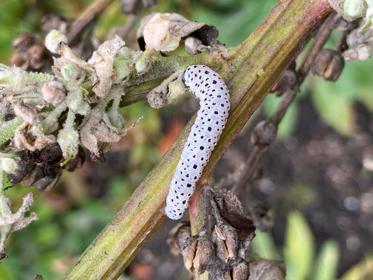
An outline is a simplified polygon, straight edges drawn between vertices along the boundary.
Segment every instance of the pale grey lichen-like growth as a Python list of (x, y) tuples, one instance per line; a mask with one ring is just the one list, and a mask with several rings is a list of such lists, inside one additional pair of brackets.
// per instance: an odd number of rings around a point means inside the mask
[(203, 169), (207, 163), (212, 152), (223, 130), (229, 114), (230, 106), (230, 101), (228, 88), (222, 78), (214, 71), (208, 67), (203, 65), (192, 65), (187, 68), (183, 75), (184, 83), (200, 101), (200, 107), (196, 118), (181, 154), (181, 157), (172, 180), (166, 202), (167, 202), (165, 212), (168, 217), (175, 220), (180, 219), (188, 205), (189, 198), (193, 193), (196, 184), (202, 174)]
[(373, 0), (329, 0), (329, 2), (334, 9), (343, 17), (348, 21), (352, 21), (360, 19), (359, 26), (348, 35), (347, 42), (348, 48), (343, 54), (345, 60), (366, 60), (370, 58), (373, 51)]
[(0, 153), (0, 259), (5, 258), (5, 243), (8, 237), (11, 233), (22, 229), (29, 225), (33, 221), (37, 220), (37, 215), (33, 212), (28, 216), (24, 215), (30, 210), (33, 200), (32, 193), (27, 194), (24, 198), (21, 206), (17, 212), (13, 213), (11, 209), (11, 204), (8, 198), (4, 194), (3, 187), (4, 189), (4, 182), (6, 182), (5, 172), (14, 173), (17, 167), (15, 162), (10, 155)]
[(37, 218), (33, 212), (29, 217), (25, 217), (25, 212), (29, 210), (32, 202), (32, 195), (28, 194), (24, 199), (24, 203), (16, 213), (12, 213), (9, 201), (4, 194), (5, 189), (21, 181), (27, 184), (33, 184), (41, 190), (56, 182), (61, 171), (51, 171), (47, 168), (41, 168), (37, 169), (32, 157), (39, 156), (39, 161), (47, 160), (39, 164), (49, 165), (48, 159), (53, 166), (51, 170), (60, 169), (78, 156), (80, 146), (84, 147), (96, 156), (101, 155), (106, 145), (119, 141), (134, 124), (127, 125), (120, 112), (120, 101), (124, 95), (123, 86), (128, 79), (131, 71), (135, 71), (135, 65), (139, 55), (138, 51), (133, 51), (125, 47), (125, 44), (118, 36), (101, 44), (88, 61), (82, 59), (68, 46), (66, 36), (59, 31), (53, 30), (46, 36), (45, 43), (48, 50), (57, 55), (50, 74), (29, 72), (13, 66), (0, 65), (0, 255), (4, 254), (4, 244), (9, 233), (27, 226), (31, 222)]
[(66, 36), (59, 31), (53, 30), (47, 36), (45, 42), (47, 49), (60, 56), (54, 59), (53, 74), (36, 73), (28, 72), (16, 67), (0, 66), (0, 103), (2, 107), (7, 106), (7, 110), (23, 121), (17, 129), (11, 144), (15, 149), (40, 150), (53, 143), (58, 143), (67, 162), (77, 155), (80, 144), (97, 156), (100, 155), (101, 144), (117, 142), (126, 132), (125, 123), (119, 111), (119, 103), (124, 94), (121, 87), (133, 69), (138, 57), (138, 52), (128, 49), (120, 38), (116, 37), (101, 44), (88, 61), (84, 61), (73, 52), (67, 44)]

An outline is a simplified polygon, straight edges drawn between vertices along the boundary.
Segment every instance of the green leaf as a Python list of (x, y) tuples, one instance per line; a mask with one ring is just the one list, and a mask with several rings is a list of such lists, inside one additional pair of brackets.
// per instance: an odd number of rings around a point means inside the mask
[(19, 271), (18, 272), (17, 267), (14, 262), (14, 261), (7, 258), (0, 263), (0, 279), (13, 280), (19, 279)]
[(373, 256), (369, 256), (364, 260), (358, 264), (357, 264), (347, 271), (341, 278), (343, 280), (365, 280), (372, 279), (371, 277), (373, 274)]
[(338, 244), (333, 241), (326, 241), (322, 247), (315, 266), (315, 271), (313, 279), (316, 280), (334, 280), (336, 279), (338, 259), (339, 259), (339, 251)]
[(288, 221), (285, 238), (285, 246), (284, 250), (285, 256), (285, 261), (287, 265), (287, 280), (300, 280), (307, 279), (310, 274), (312, 268), (314, 253), (314, 243), (313, 236), (307, 223), (302, 214), (297, 211), (295, 211), (289, 214)]
[(276, 246), (272, 237), (270, 233), (264, 232), (257, 230), (256, 235), (252, 243), (252, 247), (256, 255), (257, 255), (261, 258), (269, 260), (281, 260), (281, 258), (277, 250)]
[(373, 66), (373, 61), (365, 61), (363, 62), (355, 61), (353, 62), (348, 62), (340, 78), (335, 83), (327, 82), (318, 78), (313, 78), (311, 81), (313, 94), (312, 97), (315, 106), (323, 120), (339, 132), (346, 135), (351, 135), (354, 131), (354, 114), (352, 105), (354, 101), (361, 101), (373, 113), (373, 100), (372, 95), (373, 81), (371, 78), (371, 70)]
[(313, 102), (323, 121), (335, 129), (335, 130), (344, 135), (352, 135), (354, 131), (354, 121), (353, 102), (352, 98), (348, 96), (348, 92), (342, 93), (345, 91), (336, 88), (337, 83), (333, 83), (327, 82), (317, 79), (314, 87), (314, 91), (312, 95)]
[(344, 94), (351, 96), (354, 100), (358, 100), (362, 102), (373, 112), (373, 100), (372, 95), (373, 81), (371, 77), (371, 70), (373, 66), (373, 60), (367, 61), (358, 61), (348, 62), (341, 77), (337, 82), (338, 86), (338, 90)]
[(237, 5), (233, 10), (225, 9), (218, 11), (211, 9), (211, 7), (203, 6), (196, 6), (193, 10), (193, 19), (211, 24), (217, 27), (219, 31), (219, 40), (229, 46), (239, 44), (260, 22), (274, 5), (275, 5), (276, 1), (272, 0), (260, 1), (242, 1), (241, 5)]

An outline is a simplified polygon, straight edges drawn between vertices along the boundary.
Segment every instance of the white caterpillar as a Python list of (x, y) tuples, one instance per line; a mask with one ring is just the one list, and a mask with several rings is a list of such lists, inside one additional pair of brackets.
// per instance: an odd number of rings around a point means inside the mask
[(195, 122), (192, 127), (186, 143), (182, 152), (180, 160), (177, 166), (176, 171), (172, 179), (171, 184), (167, 198), (165, 212), (170, 219), (177, 220), (181, 218), (188, 205), (189, 198), (193, 193), (196, 183), (199, 179), (206, 164), (222, 132), (229, 114), (230, 106), (229, 91), (222, 78), (215, 72), (208, 67), (203, 65), (190, 65), (183, 74), (183, 80), (185, 84), (200, 101), (200, 107)]

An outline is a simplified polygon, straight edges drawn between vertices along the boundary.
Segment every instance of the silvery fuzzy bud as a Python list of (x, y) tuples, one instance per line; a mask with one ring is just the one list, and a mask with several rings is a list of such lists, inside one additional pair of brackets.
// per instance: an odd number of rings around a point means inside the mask
[(369, 59), (371, 56), (372, 49), (369, 46), (362, 44), (348, 50), (343, 53), (344, 59), (347, 61), (354, 60), (358, 60), (363, 61)]
[(74, 88), (76, 89), (70, 89), (69, 94), (66, 99), (66, 102), (70, 110), (77, 114), (84, 115), (84, 116), (88, 114), (90, 110), (90, 106), (89, 105), (84, 99), (83, 93), (83, 89), (79, 88)]
[(68, 127), (60, 130), (59, 134), (58, 132), (57, 142), (60, 146), (62, 151), (63, 157), (66, 159), (72, 159), (77, 155), (79, 147), (79, 134), (74, 128)]
[(56, 106), (64, 101), (66, 97), (66, 94), (64, 86), (59, 82), (55, 81), (49, 81), (51, 82), (44, 83), (41, 88), (42, 95), (44, 100), (48, 103), (54, 105), (52, 106)]
[(59, 31), (54, 29), (55, 30), (51, 30), (47, 35), (45, 39), (45, 45), (47, 49), (51, 52), (55, 54), (61, 54), (62, 48), (64, 44), (65, 46), (68, 42), (67, 37), (63, 33)]
[(0, 158), (0, 169), (9, 174), (15, 174), (17, 170), (18, 166), (16, 161), (12, 158), (7, 157), (4, 157)]
[(37, 112), (34, 108), (20, 102), (15, 104), (14, 105), (14, 111), (15, 115), (21, 118), (30, 124), (34, 124), (37, 118)]
[(82, 71), (73, 63), (69, 62), (65, 62), (61, 68), (61, 72), (62, 78), (66, 81), (74, 81), (78, 80), (81, 76), (82, 75)]
[(63, 129), (59, 131), (57, 139), (57, 141), (62, 151), (63, 155), (64, 158), (68, 160), (72, 159), (77, 155), (79, 147), (79, 134), (75, 128), (74, 129), (75, 114), (70, 111), (68, 113), (67, 119), (66, 121)]
[(135, 68), (138, 73), (141, 74), (147, 71), (150, 67), (150, 58), (152, 54), (152, 51), (148, 50), (145, 50), (137, 59), (135, 64)]
[(122, 81), (129, 77), (131, 70), (133, 67), (133, 58), (131, 52), (128, 48), (122, 48), (114, 58), (114, 62), (113, 66), (115, 74), (115, 82), (117, 83)]
[(344, 3), (344, 7), (343, 7), (345, 15), (352, 18), (356, 18), (363, 17), (365, 14), (367, 7), (365, 0), (345, 0)]

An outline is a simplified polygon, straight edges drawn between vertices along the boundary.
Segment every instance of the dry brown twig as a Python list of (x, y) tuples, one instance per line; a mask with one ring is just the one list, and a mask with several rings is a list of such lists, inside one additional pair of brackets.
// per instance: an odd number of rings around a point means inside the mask
[[(286, 70), (272, 90), (277, 96), (281, 96), (282, 100), (273, 116), (266, 120), (260, 121), (255, 127), (251, 135), (251, 142), (254, 146), (249, 155), (247, 160), (237, 173), (231, 177), (236, 181), (231, 183), (233, 183), (232, 191), (237, 194), (241, 192), (253, 179), (254, 175), (257, 171), (259, 162), (263, 154), (276, 139), (277, 130), (287, 111), (299, 92), (301, 86), (313, 67), (318, 67), (324, 69), (325, 65), (329, 65), (329, 61), (324, 60), (320, 61), (320, 55), (322, 55), (323, 48), (333, 31), (341, 25), (346, 26), (341, 34), (341, 38), (335, 49), (341, 52), (345, 47), (345, 40), (349, 33), (356, 25), (345, 21), (337, 14), (333, 12), (322, 25), (316, 34), (314, 42), (303, 59), (302, 63), (298, 70), (290, 68)], [(332, 75), (338, 78), (343, 69), (343, 63), (341, 63), (332, 69)], [(316, 74), (322, 75), (321, 71)], [(343, 59), (340, 53), (340, 58)]]

